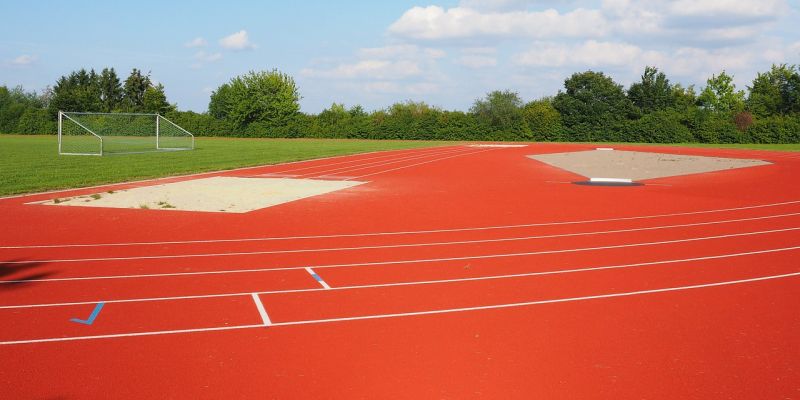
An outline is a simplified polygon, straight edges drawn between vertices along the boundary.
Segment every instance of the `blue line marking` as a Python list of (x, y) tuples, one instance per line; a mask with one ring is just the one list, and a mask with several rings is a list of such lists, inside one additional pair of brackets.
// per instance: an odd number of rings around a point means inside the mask
[(70, 319), (71, 322), (82, 323), (80, 324), (88, 325), (92, 325), (99, 313), (102, 309), (104, 305), (104, 302), (99, 302), (95, 307), (88, 319), (84, 320), (76, 318), (74, 318)]
[(323, 281), (321, 277), (317, 274), (316, 273), (312, 274), (312, 276), (316, 281), (321, 282)]

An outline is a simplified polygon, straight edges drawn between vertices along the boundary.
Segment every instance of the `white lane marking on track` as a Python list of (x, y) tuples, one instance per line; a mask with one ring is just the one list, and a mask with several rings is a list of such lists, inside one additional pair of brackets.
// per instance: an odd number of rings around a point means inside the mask
[(298, 164), (319, 161), (330, 160), (347, 157), (355, 157), (380, 153), (410, 151), (423, 149), (453, 147), (455, 146), (435, 146), (431, 147), (406, 149), (380, 150), (369, 152), (357, 153), (310, 159), (254, 166), (189, 174), (125, 182), (113, 183), (89, 186), (77, 188), (65, 189), (15, 195), (0, 197), (0, 200), (3, 200), (51, 194), (100, 188), (113, 187), (124, 185), (137, 184), (141, 183), (156, 182), (164, 180), (179, 179), (217, 174), (228, 173), (263, 168), (268, 168), (277, 166)]
[(323, 288), (327, 290), (331, 289), (331, 287), (326, 283), (324, 279), (315, 272), (309, 267), (305, 267), (305, 269)]
[(251, 293), (252, 298), (255, 304), (261, 318), (263, 322), (264, 326), (270, 326), (272, 323), (260, 298), (258, 293)]
[[(498, 304), (470, 307), (387, 314), (377, 314), (349, 317), (279, 322), (272, 322), (272, 327), (303, 325), (338, 322), (379, 319), (443, 314), (485, 310), (504, 309), (540, 305), (625, 297), (691, 290), (706, 288), (737, 285), (748, 283), (789, 278), (800, 276), (800, 272), (766, 276), (745, 279), (715, 282), (710, 283), (645, 290), (613, 293), (567, 298), (562, 298), (524, 302)], [(131, 337), (170, 334), (217, 331), (238, 329), (263, 328), (263, 324), (257, 325), (247, 325), (179, 330), (142, 332), (104, 335), (53, 338), (7, 341), (0, 342), (0, 345), (12, 345), (97, 339)]]
[[(172, 259), (220, 257), (277, 254), (285, 254), (363, 250), (394, 248), (436, 246), (497, 242), (519, 240), (517, 241), (562, 237), (595, 235), (615, 233), (622, 233), (639, 230), (648, 230), (643, 228), (636, 228), (632, 230), (608, 231), (601, 231), (593, 233), (573, 234), (561, 234), (514, 238), (488, 239), (469, 241), (441, 242), (409, 244), (365, 246), (359, 247), (327, 248), (287, 250), (273, 250), (241, 252), (198, 253), (149, 256), (107, 257), (71, 259), (33, 259), (21, 261), (3, 261), (4, 264), (56, 263), (87, 262)], [(650, 244), (677, 243), (684, 241), (702, 240), (706, 238), (716, 238), (752, 235), (800, 230), (799, 226), (790, 228), (762, 231), (757, 231), (726, 235), (690, 238), (684, 240), (649, 242), (616, 246), (586, 248), (591, 250), (598, 249), (641, 246)], [(545, 254), (574, 251), (586, 251), (583, 249), (576, 249), (572, 250), (551, 250), (534, 253), (518, 253), (527, 255), (534, 254)], [(0, 283), (9, 282), (0, 280)]]
[[(373, 157), (366, 157), (354, 160), (349, 160), (333, 163), (329, 163), (298, 168), (294, 168), (277, 171), (269, 173), (254, 175), (252, 176), (263, 176), (277, 173), (278, 174), (289, 172), (294, 172), (311, 169), (328, 167), (338, 165), (355, 163), (382, 158), (389, 158), (394, 156), (398, 156), (398, 154), (384, 154)], [(438, 150), (453, 148), (458, 146), (438, 146), (436, 147), (418, 148), (414, 149), (392, 150), (390, 151), (396, 151), (411, 150), (406, 152), (409, 153), (413, 152), (417, 154), (423, 153), (434, 153)], [(360, 153), (363, 154), (368, 154), (377, 153), (376, 151), (371, 153)], [(315, 160), (307, 160), (304, 162), (310, 162)], [(399, 154), (399, 156), (403, 156), (405, 154)]]
[(415, 154), (415, 155), (399, 158), (364, 164), (331, 169), (310, 173), (300, 175), (299, 178), (306, 179), (312, 179), (315, 177), (354, 171), (365, 169), (378, 167), (386, 165), (401, 163), (425, 158), (429, 158), (458, 153), (464, 153), (469, 152), (460, 148), (458, 149), (451, 149), (434, 153), (426, 153), (422, 155)]
[[(375, 284), (344, 286), (330, 288), (290, 289), (256, 292), (261, 295), (312, 292), (327, 290), (352, 290), (387, 287), (439, 284), (489, 280), (510, 279), (524, 277), (555, 275), (630, 268), (713, 260), (800, 250), (800, 246), (736, 253), (669, 260), (579, 268), (562, 269), (523, 273), (460, 278)], [(105, 303), (121, 303), (182, 300), (246, 296), (250, 292), (240, 292), (238, 293), (230, 293), (147, 298), (142, 298), (111, 300), (104, 300)], [(1, 309), (56, 307), (95, 304), (99, 301), (92, 301), (36, 304), (0, 306)]]
[(415, 167), (421, 165), (427, 164), (453, 158), (482, 153), (490, 151), (494, 151), (499, 150), (496, 148), (490, 148), (490, 149), (472, 152), (466, 153), (461, 153), (454, 155), (440, 158), (433, 160), (395, 168), (368, 174), (361, 175), (352, 179), (361, 179), (363, 178), (395, 171), (408, 168)]
[(0, 246), (0, 249), (65, 248), (74, 247), (100, 247), (181, 244), (230, 243), (260, 241), (296, 240), (380, 236), (409, 235), (458, 232), (511, 229), (533, 227), (570, 225), (596, 223), (625, 221), (660, 218), (728, 212), (800, 204), (800, 200), (750, 206), (665, 214), (585, 220), (506, 225), (428, 230), (383, 232), (299, 236), (273, 237), (244, 238), (240, 239), (215, 239), (171, 241), (133, 242), (77, 244), (53, 244), (9, 246)]

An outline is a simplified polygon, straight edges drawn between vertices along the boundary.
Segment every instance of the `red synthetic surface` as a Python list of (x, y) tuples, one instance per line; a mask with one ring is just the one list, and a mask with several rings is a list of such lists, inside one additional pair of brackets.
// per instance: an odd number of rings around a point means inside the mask
[[(652, 180), (642, 187), (589, 187), (568, 184), (581, 177), (525, 157), (532, 154), (592, 149), (586, 145), (538, 144), (520, 148), (479, 148), (460, 146), (367, 154), (202, 175), (351, 179), (369, 182), (352, 188), (243, 214), (63, 207), (28, 204), (36, 201), (190, 179), (186, 177), (4, 199), (0, 199), (0, 398), (364, 398), (397, 399), (532, 398), (619, 399), (800, 398), (800, 313), (796, 302), (800, 291), (800, 154), (760, 151), (622, 146), (627, 150), (763, 159), (772, 165)], [(91, 326), (68, 321), (87, 318), (99, 301), (106, 303)], [(305, 268), (310, 266), (332, 289), (324, 289)], [(266, 327), (254, 299), (262, 303), (271, 321)]]

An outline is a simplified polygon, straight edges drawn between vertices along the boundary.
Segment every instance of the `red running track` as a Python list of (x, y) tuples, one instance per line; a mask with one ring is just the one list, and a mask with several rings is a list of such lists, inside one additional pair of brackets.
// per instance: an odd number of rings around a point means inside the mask
[[(768, 160), (768, 166), (650, 180), (640, 187), (589, 187), (568, 184), (582, 178), (525, 157), (531, 154), (592, 149), (583, 145), (536, 144), (517, 148), (482, 148), (463, 146), (383, 152), (61, 192), (0, 199), (0, 381), (4, 398), (503, 398), (663, 398), (800, 398), (800, 316), (796, 303), (800, 288), (800, 188), (800, 154), (759, 151), (646, 147), (626, 149)], [(357, 180), (369, 182), (346, 190), (242, 214), (62, 207), (28, 204), (42, 200), (216, 175)], [(104, 305), (91, 326), (70, 322), (72, 318), (86, 319), (101, 301)]]

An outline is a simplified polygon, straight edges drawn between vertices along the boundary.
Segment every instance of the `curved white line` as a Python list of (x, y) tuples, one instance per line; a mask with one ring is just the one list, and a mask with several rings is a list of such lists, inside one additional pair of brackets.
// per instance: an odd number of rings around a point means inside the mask
[[(503, 238), (437, 242), (400, 244), (390, 245), (357, 246), (353, 247), (296, 249), (292, 250), (271, 250), (258, 254), (280, 254), (295, 253), (364, 250), (395, 248), (424, 247), (469, 244), (505, 242), (583, 236), (600, 235), (648, 231), (678, 228), (692, 227), (713, 225), (790, 217), (800, 215), (800, 212), (755, 217), (693, 223), (669, 225), (601, 231), (577, 232), (573, 233), (542, 235)], [(165, 257), (180, 256), (181, 254), (149, 256), (147, 257)], [(100, 261), (105, 259), (75, 259), (81, 261)], [(27, 263), (36, 261), (19, 261), (19, 263)], [(226, 253), (213, 253), (217, 255)]]
[[(352, 290), (387, 287), (424, 285), (475, 281), (507, 279), (526, 277), (567, 274), (607, 270), (622, 269), (671, 264), (723, 259), (755, 255), (800, 250), (800, 246), (762, 250), (756, 251), (679, 259), (657, 261), (582, 268), (562, 269), (524, 273), (484, 276), (464, 278), (455, 278), (435, 280), (400, 282), (377, 284), (342, 286), (325, 288), (289, 289), (255, 292), (255, 294), (281, 294), (311, 292), (330, 290)], [(119, 303), (165, 301), (233, 297), (252, 295), (253, 291), (243, 292), (178, 296), (108, 300), (102, 300), (105, 303)], [(0, 306), (0, 309), (15, 309), (56, 307), (97, 304), (100, 300), (74, 302), (48, 303)]]
[[(398, 156), (402, 156), (405, 154), (382, 154), (372, 157), (366, 157), (354, 160), (348, 160), (339, 162), (310, 166), (299, 168), (293, 168), (254, 175), (252, 176), (267, 176), (273, 174), (284, 174), (290, 172), (300, 171), (317, 168), (322, 168), (345, 164), (352, 164), (364, 161), (383, 158), (384, 159)], [(440, 147), (434, 147), (410, 149), (406, 149), (410, 153), (414, 150), (422, 150), (415, 153), (429, 154), (435, 153), (439, 150), (459, 147), (461, 146), (442, 146)], [(309, 162), (316, 160), (305, 160)], [(426, 150), (434, 150), (429, 152)], [(369, 153), (361, 153), (365, 155)]]
[(429, 158), (442, 156), (457, 153), (465, 153), (469, 152), (469, 149), (465, 150), (464, 148), (448, 148), (447, 150), (422, 154), (414, 154), (407, 156), (394, 158), (386, 160), (381, 160), (363, 164), (339, 167), (331, 169), (303, 174), (298, 176), (299, 179), (307, 179), (315, 177), (336, 175), (341, 173), (377, 167), (425, 158)]
[(465, 153), (461, 153), (454, 155), (440, 158), (432, 160), (409, 165), (390, 169), (372, 173), (362, 175), (347, 179), (345, 180), (354, 180), (395, 171), (403, 169), (409, 168), (440, 161), (453, 158), (482, 153), (490, 151), (495, 151), (500, 149), (497, 148), (492, 148), (484, 150), (478, 151)]
[[(800, 276), (800, 272), (766, 276), (745, 279), (715, 282), (710, 283), (636, 291), (611, 293), (596, 295), (512, 303), (495, 304), (481, 306), (386, 314), (377, 314), (349, 317), (279, 322), (272, 322), (271, 327), (302, 325), (325, 323), (405, 317), (487, 310), (514, 308), (530, 306), (624, 297), (691, 290), (706, 288), (728, 286), (756, 282), (791, 278)], [(146, 336), (169, 334), (187, 333), (259, 328), (266, 329), (263, 324), (177, 330), (141, 332), (103, 335), (20, 340), (0, 342), (0, 345), (10, 345), (55, 342), (111, 338)]]
[(492, 226), (426, 230), (343, 234), (296, 236), (247, 238), (235, 239), (215, 239), (171, 241), (131, 242), (109, 243), (74, 244), (27, 245), (15, 246), (0, 246), (0, 249), (24, 249), (49, 248), (94, 247), (134, 246), (181, 244), (232, 243), (260, 241), (294, 240), (381, 236), (408, 235), (459, 232), (509, 229), (533, 227), (569, 225), (625, 221), (696, 215), (729, 212), (800, 204), (800, 200), (791, 201), (750, 206), (686, 212), (627, 217), (586, 220), (581, 220)]
[[(534, 252), (514, 253), (435, 259), (433, 260), (457, 260), (481, 258), (508, 257), (512, 256), (527, 255), (552, 254), (586, 251), (645, 246), (688, 242), (713, 239), (766, 234), (800, 230), (800, 227), (787, 228), (759, 231), (755, 231), (731, 234), (688, 238), (663, 241), (632, 243), (621, 245), (600, 246), (596, 247), (552, 250), (547, 250)], [(58, 263), (139, 260), (196, 258), (223, 257), (294, 253), (308, 252), (308, 250), (281, 250), (275, 251), (234, 252), (214, 253), (203, 253), (172, 255), (150, 256), (109, 257), (97, 258), (39, 260), (34, 259), (22, 261), (3, 261), (4, 264)], [(348, 248), (341, 248), (337, 249), (319, 249), (310, 251), (331, 251), (348, 250)], [(369, 249), (369, 247), (362, 248), (349, 248), (349, 250), (362, 249)], [(400, 247), (408, 245), (391, 245), (390, 247)], [(373, 265), (371, 262), (355, 265)], [(326, 266), (316, 266), (316, 268), (323, 268)], [(411, 262), (422, 262), (417, 259)], [(409, 261), (401, 261), (400, 263), (406, 263)], [(383, 248), (376, 245), (374, 248)], [(0, 281), (2, 283), (7, 281)]]
[(226, 173), (279, 166), (334, 159), (381, 153), (397, 152), (422, 149), (456, 147), (449, 145), (440, 145), (442, 146), (422, 147), (401, 149), (379, 150), (337, 155), (333, 156), (292, 161), (281, 162), (273, 164), (264, 164), (223, 170), (219, 170), (164, 177), (146, 179), (133, 181), (102, 184), (77, 188), (61, 189), (32, 193), (19, 194), (0, 197), (0, 200), (5, 200), (51, 194), (85, 190), (99, 188), (113, 187), (123, 185), (154, 182), (171, 179), (178, 179)]

